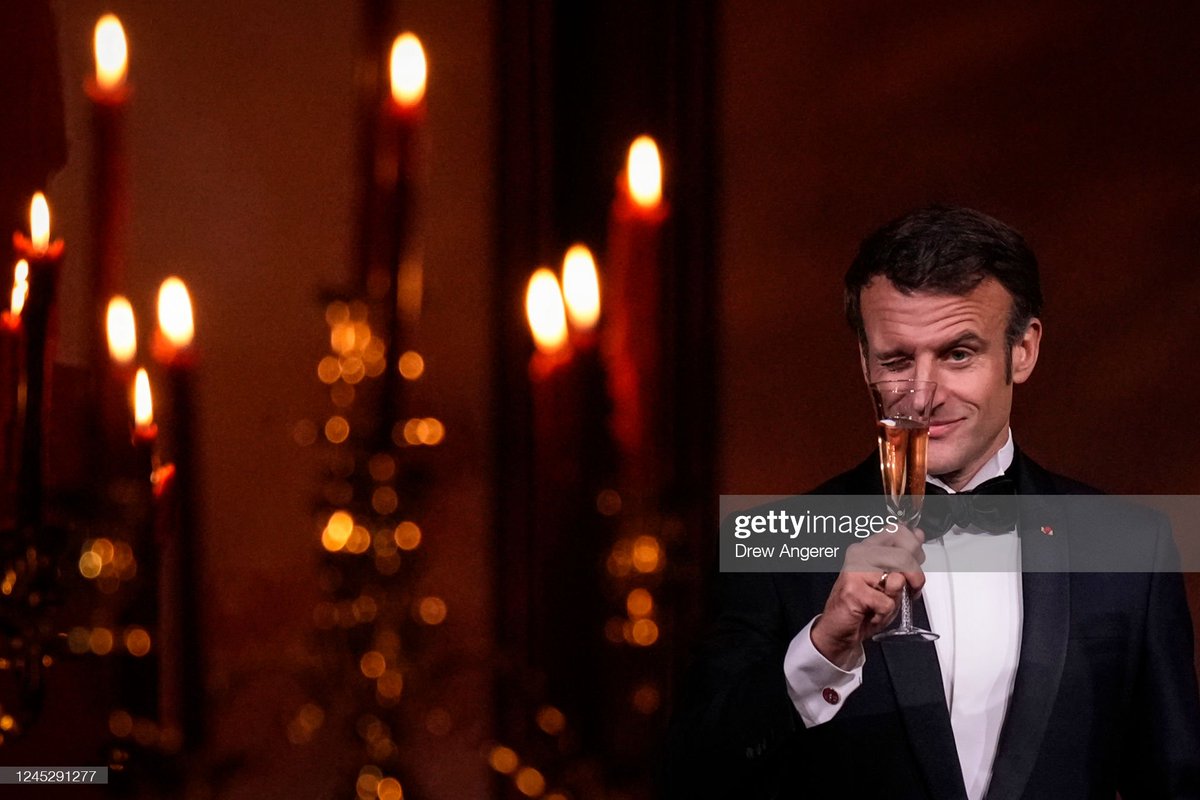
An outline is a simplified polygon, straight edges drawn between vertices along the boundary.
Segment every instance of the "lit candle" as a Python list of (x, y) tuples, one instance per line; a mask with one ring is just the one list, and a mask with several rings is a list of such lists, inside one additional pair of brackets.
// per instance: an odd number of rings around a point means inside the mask
[(113, 297), (108, 303), (106, 315), (106, 335), (110, 359), (113, 363), (125, 368), (131, 367), (137, 351), (136, 326), (132, 305), (125, 297), (119, 295)]
[(662, 384), (661, 342), (665, 334), (659, 309), (664, 296), (659, 258), (660, 238), (667, 213), (663, 199), (663, 169), (658, 147), (649, 136), (640, 136), (630, 145), (626, 166), (618, 178), (616, 196), (611, 211), (608, 247), (609, 282), (611, 302), (604, 346), (610, 392), (613, 402), (612, 427), (622, 458), (626, 482), (643, 487), (654, 487), (659, 475)]
[(529, 363), (533, 425), (532, 535), (536, 550), (543, 555), (553, 551), (573, 522), (579, 500), (578, 493), (580, 470), (580, 413), (582, 401), (577, 370), (573, 364), (563, 297), (556, 274), (548, 268), (539, 268), (530, 278), (525, 297), (525, 311), (535, 347)]
[(420, 111), (424, 99), (427, 76), (427, 64), (423, 48), (418, 38), (414, 34), (407, 32), (400, 35), (394, 40), (389, 59), (389, 69), (391, 93), (392, 100), (398, 112), (412, 114)]
[(153, 443), (157, 436), (157, 425), (154, 424), (152, 395), (147, 372), (145, 368), (139, 368), (136, 373), (134, 387), (134, 440), (140, 442)]
[(597, 328), (601, 320), (601, 291), (597, 266), (591, 250), (583, 244), (575, 244), (566, 251), (562, 267), (562, 288), (577, 380), (579, 384), (580, 420), (579, 444), (582, 457), (581, 491), (586, 507), (593, 505), (586, 499), (594, 496), (611, 478), (612, 443), (607, 424), (611, 408), (608, 399), (604, 366), (596, 347)]
[(548, 365), (560, 360), (560, 356), (566, 352), (568, 333), (563, 297), (557, 277), (549, 268), (539, 268), (531, 277), (526, 292), (525, 304), (527, 319), (538, 354)]
[(171, 616), (162, 623), (178, 634), (178, 659), (172, 662), (178, 670), (180, 734), (184, 748), (194, 747), (202, 737), (204, 725), (203, 657), (199, 586), (201, 573), (198, 517), (200, 513), (198, 463), (194, 433), (192, 377), (197, 359), (193, 342), (195, 329), (192, 303), (186, 285), (178, 277), (170, 277), (161, 284), (158, 296), (158, 329), (155, 336), (154, 356), (165, 367), (170, 388), (170, 414), (166, 416), (173, 469), (169, 485), (170, 507), (160, 512), (171, 527), (162, 531), (165, 591), (173, 593), (166, 604)]
[(421, 130), (426, 108), (427, 62), (421, 42), (414, 34), (406, 32), (395, 38), (391, 49), (389, 63), (390, 92), (384, 101), (380, 122), (381, 134), (375, 172), (379, 207), (375, 209), (377, 240), (373, 245), (367, 288), (382, 323), (378, 332), (387, 343), (387, 366), (383, 380), (384, 405), (376, 446), (385, 449), (394, 421), (409, 415), (403, 392), (406, 386), (400, 375), (398, 360), (411, 347), (412, 333), (422, 310), (423, 270), (416, 241), (420, 168)]
[(25, 382), (23, 328), (20, 317), (28, 291), (29, 266), (27, 261), (21, 260), (16, 265), (9, 309), (0, 313), (0, 524), (5, 530), (14, 526), (17, 504), (22, 426), (24, 412), (23, 401), (26, 391)]
[(64, 252), (63, 241), (52, 239), (50, 209), (44, 194), (38, 191), (33, 197), (30, 207), (30, 236), (15, 231), (13, 238), (14, 249), (28, 264), (28, 286), (22, 290), (24, 302), (20, 312), (21, 324), (25, 334), (24, 353), (26, 388), (18, 498), (18, 525), (35, 526), (40, 522), (42, 509), (44, 445), (48, 437), (42, 421), (49, 418), (45, 406), (47, 395), (46, 386), (54, 358), (57, 337), (56, 300), (57, 283)]
[(104, 328), (107, 345), (107, 358), (95, 375), (96, 404), (99, 413), (93, 415), (88, 440), (91, 450), (88, 463), (92, 474), (99, 480), (110, 478), (121, 480), (133, 478), (145, 466), (129, 447), (128, 426), (129, 414), (128, 391), (134, 380), (134, 360), (137, 354), (137, 332), (134, 314), (131, 304), (125, 297), (118, 295), (108, 301), (104, 317)]
[(567, 316), (569, 320), (573, 344), (578, 348), (591, 346), (594, 332), (600, 316), (600, 289), (596, 264), (590, 249), (580, 243), (569, 248), (564, 257), (562, 272), (562, 284)]
[[(128, 66), (128, 45), (123, 27), (115, 15), (105, 14), (96, 24), (94, 34), (95, 76), (86, 81), (85, 90), (92, 104), (93, 120), (92, 182), (93, 296), (99, 298), (110, 297), (119, 291), (124, 269), (124, 234), (128, 220), (124, 136), (124, 118), (130, 92), (127, 82)], [(97, 368), (103, 363), (103, 348), (98, 344), (92, 356)], [(102, 334), (104, 320), (99, 319), (97, 331)], [(98, 334), (94, 341), (102, 341)]]

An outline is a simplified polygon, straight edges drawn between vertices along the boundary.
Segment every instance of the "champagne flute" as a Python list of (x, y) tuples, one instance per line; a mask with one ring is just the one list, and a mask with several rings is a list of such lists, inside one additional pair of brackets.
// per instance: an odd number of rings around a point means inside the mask
[[(919, 524), (925, 492), (926, 468), (930, 417), (937, 386), (934, 382), (908, 379), (873, 382), (869, 384), (876, 411), (878, 444), (885, 499), (889, 513), (905, 526), (914, 528)], [(937, 633), (913, 625), (911, 599), (907, 584), (902, 588), (899, 624), (875, 635), (873, 640), (932, 641), (938, 638)]]

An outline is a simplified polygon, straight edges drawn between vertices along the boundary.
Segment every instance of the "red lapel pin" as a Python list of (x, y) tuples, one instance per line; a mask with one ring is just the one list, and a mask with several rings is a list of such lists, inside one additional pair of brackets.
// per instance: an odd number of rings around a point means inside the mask
[(1042, 525), (1040, 531), (1045, 535), (1049, 536), (1053, 536), (1054, 532), (1052, 527), (1048, 525)]

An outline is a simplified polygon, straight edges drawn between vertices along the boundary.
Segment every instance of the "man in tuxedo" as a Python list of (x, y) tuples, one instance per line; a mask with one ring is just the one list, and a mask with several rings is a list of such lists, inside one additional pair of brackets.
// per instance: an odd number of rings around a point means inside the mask
[[(862, 371), (867, 381), (912, 378), (937, 382), (926, 462), (933, 490), (951, 494), (976, 490), (1025, 494), (1019, 519), (984, 532), (970, 518), (955, 519), (937, 539), (918, 529), (879, 533), (849, 547), (839, 574), (721, 574), (719, 617), (701, 647), (676, 707), (668, 750), (667, 782), (673, 796), (749, 798), (1056, 798), (1200, 798), (1200, 703), (1193, 663), (1192, 627), (1169, 527), (1158, 515), (1120, 502), (1090, 514), (1088, 507), (1037, 501), (1045, 496), (1087, 494), (1095, 491), (1040, 467), (1015, 447), (1009, 425), (1013, 387), (1028, 380), (1036, 364), (1042, 337), (1040, 284), (1036, 259), (1019, 233), (997, 220), (965, 208), (929, 207), (898, 219), (867, 237), (846, 276), (846, 316), (859, 337)], [(936, 642), (874, 642), (871, 636), (894, 623), (902, 587), (913, 592), (916, 622), (940, 634)], [(818, 495), (881, 493), (878, 454), (815, 490)], [(1118, 573), (1068, 571), (1097, 546), (1119, 547), (1118, 561), (1135, 569)], [(982, 554), (990, 563), (1014, 565), (994, 572), (954, 571), (955, 560)]]

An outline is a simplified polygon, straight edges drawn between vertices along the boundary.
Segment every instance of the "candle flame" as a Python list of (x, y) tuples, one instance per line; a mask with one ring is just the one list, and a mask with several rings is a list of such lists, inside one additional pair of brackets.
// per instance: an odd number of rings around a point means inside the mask
[(662, 201), (662, 163), (657, 144), (650, 136), (640, 136), (630, 145), (626, 171), (630, 194), (637, 205), (646, 209), (657, 207)]
[(20, 315), (28, 295), (29, 264), (24, 258), (17, 262), (14, 272), (14, 281), (11, 294), (10, 307), (11, 313), (16, 316)]
[(600, 293), (597, 270), (594, 258), (590, 250), (582, 244), (577, 244), (568, 249), (563, 262), (562, 283), (567, 315), (572, 325), (578, 329), (587, 332), (596, 326), (600, 313)]
[(147, 372), (145, 368), (139, 368), (136, 374), (134, 392), (135, 420), (136, 425), (140, 427), (147, 427), (153, 423), (153, 407), (151, 391)]
[(187, 347), (192, 341), (194, 334), (194, 324), (192, 306), (187, 288), (183, 281), (177, 277), (172, 276), (163, 281), (158, 294), (158, 318), (160, 330), (169, 342), (176, 347)]
[(35, 251), (43, 253), (48, 249), (50, 238), (50, 213), (48, 203), (45, 196), (42, 192), (36, 192), (33, 197), (30, 208), (30, 224), (31, 240)]
[(128, 59), (127, 42), (123, 28), (118, 18), (112, 14), (106, 14), (99, 19), (95, 27), (94, 38), (94, 49), (96, 65), (96, 82), (103, 90), (112, 91), (124, 84), (126, 78)]
[(427, 64), (423, 48), (418, 38), (413, 33), (403, 33), (394, 40), (390, 56), (390, 76), (392, 96), (396, 103), (405, 108), (411, 108), (421, 101), (425, 92), (427, 73)]
[(560, 349), (567, 341), (567, 329), (563, 299), (557, 278), (549, 268), (539, 268), (531, 277), (528, 285), (525, 304), (527, 317), (536, 346), (542, 352), (551, 353)]
[(137, 348), (135, 319), (131, 304), (125, 297), (117, 295), (110, 300), (107, 308), (106, 323), (108, 346), (111, 359), (120, 364), (129, 364), (136, 354)]

